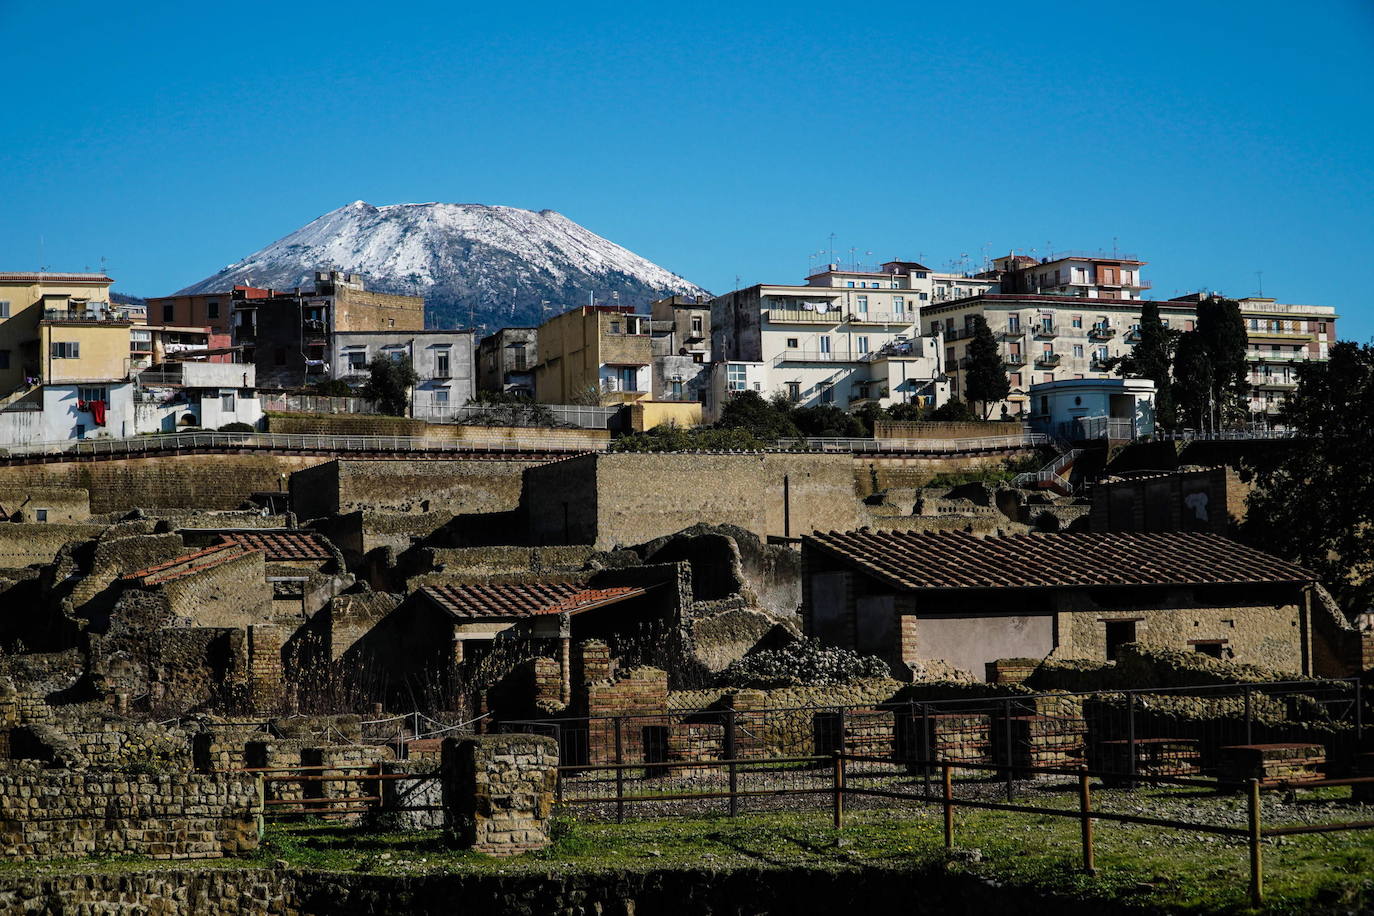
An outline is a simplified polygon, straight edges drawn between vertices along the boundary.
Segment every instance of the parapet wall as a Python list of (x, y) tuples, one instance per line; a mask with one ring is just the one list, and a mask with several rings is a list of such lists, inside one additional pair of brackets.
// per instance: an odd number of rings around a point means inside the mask
[(254, 781), (248, 776), (172, 774), (158, 775), (37, 771), (0, 775), (0, 849), (7, 860), (19, 860), (134, 855), (165, 859), (214, 858), (245, 855), (258, 847), (256, 817), (261, 813)]

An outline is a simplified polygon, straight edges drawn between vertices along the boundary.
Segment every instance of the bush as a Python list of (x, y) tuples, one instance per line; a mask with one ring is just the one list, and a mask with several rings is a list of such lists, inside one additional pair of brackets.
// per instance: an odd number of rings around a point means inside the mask
[(241, 422), (231, 422), (219, 428), (219, 432), (242, 432), (247, 433), (256, 432), (255, 427), (250, 424)]
[(768, 444), (759, 440), (746, 429), (724, 429), (702, 428), (686, 429), (665, 423), (645, 433), (634, 433), (619, 437), (612, 442), (610, 450), (620, 452), (700, 451), (757, 451), (766, 448)]
[(888, 663), (874, 656), (865, 656), (844, 648), (824, 645), (815, 638), (791, 643), (781, 648), (767, 650), (740, 658), (717, 675), (720, 686), (755, 688), (841, 684), (861, 679), (892, 676)]

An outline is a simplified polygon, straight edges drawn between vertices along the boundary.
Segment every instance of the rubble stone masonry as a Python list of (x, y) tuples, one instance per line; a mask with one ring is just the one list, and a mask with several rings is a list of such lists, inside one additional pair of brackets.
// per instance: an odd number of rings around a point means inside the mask
[(214, 858), (246, 855), (258, 847), (256, 817), (261, 813), (254, 780), (247, 776), (172, 774), (85, 773), (45, 770), (0, 774), (0, 851), (6, 859), (19, 860), (128, 855), (168, 859)]
[(459, 844), (485, 854), (505, 856), (541, 849), (549, 844), (548, 822), (552, 812), (559, 756), (556, 742), (551, 737), (522, 734), (505, 734), (445, 739), (442, 752), (442, 783), (447, 822)]

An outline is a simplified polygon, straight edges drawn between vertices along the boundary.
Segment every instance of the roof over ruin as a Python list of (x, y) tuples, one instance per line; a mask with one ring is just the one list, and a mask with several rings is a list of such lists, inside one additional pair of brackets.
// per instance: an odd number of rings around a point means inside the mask
[(1210, 533), (1061, 533), (979, 537), (966, 532), (906, 532), (863, 529), (855, 531), (818, 534), (804, 538), (803, 543), (904, 591), (932, 589), (998, 589), (1276, 583), (1302, 583), (1316, 581), (1316, 574), (1266, 553)]
[(280, 532), (274, 531), (238, 531), (221, 535), (223, 543), (240, 545), (250, 550), (263, 551), (268, 562), (300, 561), (327, 561), (335, 559), (325, 538), (319, 534), (301, 531)]
[(577, 613), (645, 594), (648, 589), (627, 586), (598, 589), (567, 583), (513, 583), (509, 584), (436, 585), (422, 587), (418, 593), (455, 617), (474, 619), (488, 618), (503, 619), (562, 613)]

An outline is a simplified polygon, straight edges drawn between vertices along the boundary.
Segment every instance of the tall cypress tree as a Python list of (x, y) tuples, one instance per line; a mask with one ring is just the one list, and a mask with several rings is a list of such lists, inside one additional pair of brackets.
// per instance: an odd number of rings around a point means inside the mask
[(1010, 386), (1005, 366), (996, 341), (983, 315), (973, 315), (974, 334), (967, 347), (968, 366), (965, 375), (966, 386), (965, 395), (968, 400), (980, 402), (983, 406), (984, 420), (989, 415), (992, 404), (1005, 399), (1010, 394)]
[(1172, 386), (1172, 371), (1173, 359), (1180, 332), (1166, 327), (1161, 320), (1157, 303), (1149, 300), (1143, 304), (1139, 332), (1139, 339), (1130, 353), (1123, 357), (1117, 365), (1119, 375), (1153, 380), (1156, 388), (1155, 407), (1157, 422), (1166, 428), (1174, 425), (1174, 400)]
[(1181, 425), (1201, 428), (1209, 426), (1212, 413), (1213, 368), (1203, 335), (1198, 330), (1184, 332), (1178, 339), (1173, 361), (1173, 377), (1172, 393), (1176, 407), (1177, 422)]
[(1214, 425), (1248, 416), (1247, 395), (1249, 391), (1247, 353), (1248, 338), (1238, 303), (1233, 300), (1213, 297), (1199, 303), (1197, 329), (1202, 338), (1212, 366), (1210, 398)]

